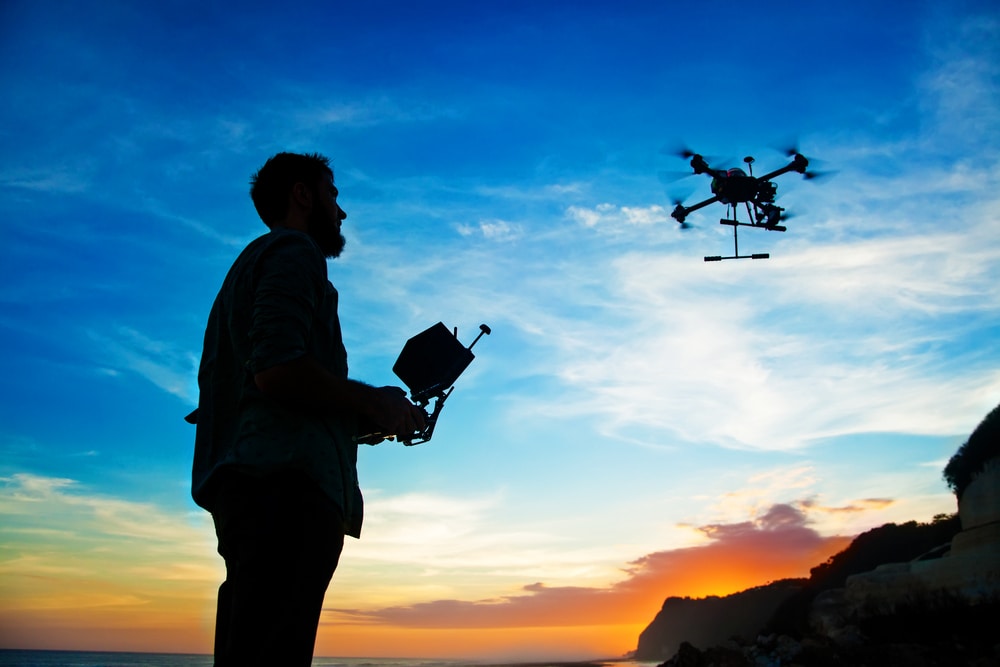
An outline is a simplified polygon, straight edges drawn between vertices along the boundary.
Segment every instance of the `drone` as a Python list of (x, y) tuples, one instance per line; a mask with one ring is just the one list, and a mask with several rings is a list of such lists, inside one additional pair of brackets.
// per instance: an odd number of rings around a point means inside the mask
[[(691, 206), (678, 203), (670, 215), (683, 227), (687, 227), (686, 218), (692, 212), (717, 202), (727, 205), (727, 217), (720, 220), (720, 224), (733, 227), (735, 253), (731, 256), (704, 256), (704, 262), (719, 261), (730, 259), (766, 259), (770, 256), (767, 252), (740, 256), (737, 231), (741, 225), (769, 231), (786, 232), (786, 226), (779, 224), (787, 217), (784, 213), (785, 209), (775, 204), (777, 186), (771, 180), (787, 172), (797, 172), (809, 180), (818, 174), (806, 170), (810, 161), (795, 149), (787, 151), (792, 161), (784, 166), (759, 177), (754, 177), (752, 165), (755, 161), (751, 155), (742, 159), (748, 170), (740, 168), (720, 169), (712, 168), (702, 155), (686, 150), (682, 151), (681, 156), (690, 159), (690, 164), (695, 174), (707, 174), (712, 178), (711, 187), (712, 197)], [(738, 220), (739, 204), (744, 205), (749, 216), (748, 222)]]

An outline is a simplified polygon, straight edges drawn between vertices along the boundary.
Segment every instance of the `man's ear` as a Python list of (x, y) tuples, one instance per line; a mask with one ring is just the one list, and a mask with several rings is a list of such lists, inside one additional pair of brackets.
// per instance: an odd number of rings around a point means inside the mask
[(299, 182), (293, 185), (292, 193), (291, 194), (293, 202), (305, 211), (310, 211), (313, 205), (313, 193), (311, 189), (303, 183)]

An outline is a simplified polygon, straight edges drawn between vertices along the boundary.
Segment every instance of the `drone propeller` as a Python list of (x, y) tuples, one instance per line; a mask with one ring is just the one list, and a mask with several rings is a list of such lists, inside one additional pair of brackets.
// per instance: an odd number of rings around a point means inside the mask
[[(805, 159), (798, 147), (797, 142), (792, 142), (778, 149), (785, 155), (796, 160), (803, 160)], [(819, 178), (824, 178), (834, 173), (827, 170), (806, 169), (801, 172), (805, 180), (811, 180)], [(805, 163), (814, 166), (822, 161), (810, 157)]]
[(675, 170), (661, 170), (657, 172), (658, 179), (665, 185), (671, 185), (685, 178), (695, 175), (690, 169), (685, 171)]
[[(684, 199), (676, 196), (671, 198), (671, 203), (674, 208), (673, 211), (683, 210), (683, 203)], [(681, 230), (687, 230), (695, 226), (686, 220), (686, 212), (678, 221)], [(677, 218), (673, 214), (671, 217)]]
[(696, 151), (679, 141), (678, 143), (665, 145), (661, 148), (660, 153), (668, 156), (680, 158), (686, 160), (690, 160), (695, 157), (699, 156), (709, 165), (715, 164), (723, 162), (717, 155), (707, 155)]
[(680, 143), (671, 144), (665, 145), (660, 149), (660, 153), (666, 155), (679, 157), (685, 159), (689, 159), (695, 156), (697, 153), (685, 145)]
[(695, 188), (692, 183), (682, 184), (675, 183), (669, 190), (670, 204), (675, 207), (684, 203), (693, 193)]
[(787, 157), (791, 158), (798, 154), (802, 154), (799, 147), (800, 143), (799, 137), (796, 133), (792, 133), (777, 141), (777, 142), (769, 144), (772, 148), (780, 152)]
[(836, 172), (828, 170), (806, 170), (803, 175), (804, 179), (809, 180), (813, 180), (818, 178), (822, 179), (831, 176)]

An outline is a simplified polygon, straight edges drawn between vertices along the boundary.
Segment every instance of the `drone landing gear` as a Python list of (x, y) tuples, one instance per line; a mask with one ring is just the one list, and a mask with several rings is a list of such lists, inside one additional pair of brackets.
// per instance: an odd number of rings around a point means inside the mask
[(786, 231), (786, 227), (778, 225), (766, 225), (743, 222), (733, 219), (722, 218), (719, 224), (732, 226), (734, 234), (734, 255), (730, 256), (705, 256), (704, 261), (709, 262), (720, 261), (730, 259), (765, 259), (769, 258), (769, 253), (757, 253), (746, 255), (740, 255), (738, 247), (738, 226), (744, 226), (758, 228), (762, 228), (771, 231), (777, 231), (782, 232)]

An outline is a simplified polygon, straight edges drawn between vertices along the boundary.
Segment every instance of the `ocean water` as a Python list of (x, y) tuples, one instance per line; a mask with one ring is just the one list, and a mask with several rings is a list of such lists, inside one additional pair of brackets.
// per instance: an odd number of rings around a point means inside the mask
[[(0, 667), (212, 667), (213, 658), (206, 655), (101, 652), (54, 651), (0, 649)], [(315, 657), (312, 663), (313, 667), (489, 667), (484, 663), (422, 659), (366, 658), (333, 658)], [(521, 667), (597, 667), (601, 665), (612, 665), (616, 667), (649, 667), (657, 663), (641, 663), (625, 661), (589, 662), (534, 662)]]
[(212, 656), (196, 655), (102, 652), (53, 651), (33, 650), (6, 650), (0, 650), (0, 666), (8, 667), (212, 667)]
[[(0, 649), (0, 667), (212, 667), (213, 661), (212, 656), (204, 655), (104, 652), (21, 650)], [(412, 659), (334, 658), (315, 657), (312, 663), (313, 667), (461, 667), (463, 663), (443, 661)]]

